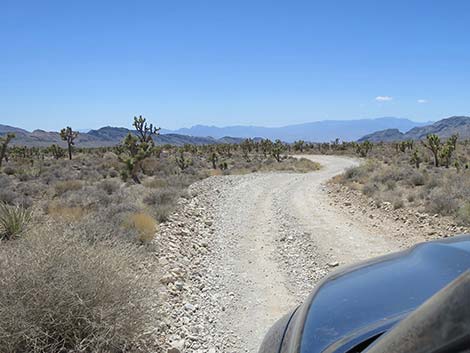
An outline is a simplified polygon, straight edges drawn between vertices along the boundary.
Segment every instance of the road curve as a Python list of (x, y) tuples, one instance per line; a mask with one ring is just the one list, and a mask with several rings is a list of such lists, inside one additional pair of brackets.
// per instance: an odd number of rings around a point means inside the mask
[(225, 353), (256, 352), (265, 333), (272, 323), (302, 301), (318, 280), (328, 273), (331, 268), (352, 263), (396, 250), (400, 246), (381, 234), (374, 234), (371, 230), (345, 214), (339, 212), (330, 202), (323, 185), (326, 181), (357, 163), (354, 159), (334, 156), (303, 156), (322, 164), (321, 170), (305, 174), (285, 173), (271, 173), (226, 177), (221, 196), (215, 204), (213, 257), (207, 265), (210, 273), (216, 274), (216, 281), (212, 295), (223, 308), (216, 322), (217, 331), (222, 339), (217, 344), (218, 350)]

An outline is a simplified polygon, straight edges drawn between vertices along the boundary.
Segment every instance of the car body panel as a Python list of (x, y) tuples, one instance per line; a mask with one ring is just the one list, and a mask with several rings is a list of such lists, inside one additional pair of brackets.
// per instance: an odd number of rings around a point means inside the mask
[(341, 269), (326, 278), (297, 310), (283, 334), (282, 347), (275, 353), (339, 353), (353, 352), (352, 348), (387, 331), (442, 288), (470, 268), (470, 234), (420, 244), (408, 250), (368, 261), (354, 266)]

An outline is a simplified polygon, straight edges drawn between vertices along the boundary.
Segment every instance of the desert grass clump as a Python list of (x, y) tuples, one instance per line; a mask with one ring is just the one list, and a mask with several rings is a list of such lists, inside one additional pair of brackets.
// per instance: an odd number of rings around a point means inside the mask
[(143, 184), (144, 184), (145, 187), (155, 189), (163, 188), (167, 186), (167, 184), (166, 180), (159, 178), (152, 178), (154, 179), (149, 179), (145, 180)]
[(317, 162), (312, 161), (306, 158), (299, 158), (301, 159), (296, 159), (293, 164), (293, 167), (296, 172), (309, 172), (319, 170), (322, 166)]
[(141, 243), (145, 244), (149, 244), (154, 238), (156, 232), (158, 228), (158, 225), (155, 219), (149, 215), (143, 212), (137, 212), (139, 213), (134, 213), (129, 216), (125, 223), (126, 227), (135, 229), (138, 233), (138, 239)]
[(60, 196), (70, 191), (77, 191), (81, 189), (83, 185), (81, 181), (77, 180), (66, 180), (62, 181), (58, 181), (55, 185), (55, 191), (57, 196)]
[(68, 206), (60, 202), (53, 200), (47, 207), (47, 213), (54, 219), (58, 221), (72, 222), (76, 222), (82, 219), (87, 213), (85, 209), (79, 206)]
[(54, 227), (38, 230), (14, 242), (9, 242), (0, 247), (0, 352), (30, 352), (37, 353), (80, 352), (128, 352), (137, 351), (136, 346), (142, 343), (143, 333), (148, 329), (151, 296), (149, 276), (136, 269), (142, 255), (137, 247), (118, 242), (90, 242), (75, 234), (70, 230), (58, 229)]
[(9, 240), (13, 238), (18, 237), (22, 234), (31, 220), (32, 216), (32, 211), (21, 206), (14, 206), (3, 203), (0, 203), (0, 240)]

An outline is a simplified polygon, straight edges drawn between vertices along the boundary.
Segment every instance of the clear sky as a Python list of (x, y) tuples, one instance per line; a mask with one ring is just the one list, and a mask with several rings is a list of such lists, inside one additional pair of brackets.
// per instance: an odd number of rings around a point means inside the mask
[(162, 127), (173, 128), (202, 124), (228, 125), (249, 124), (272, 126), (328, 119), (346, 119), (394, 116), (426, 121), (453, 115), (470, 114), (470, 0), (396, 0), (392, 1), (364, 0), (283, 1), (239, 0), (94, 1), (0, 0), (0, 123), (27, 128), (57, 129), (69, 124), (76, 128), (93, 128), (107, 125), (128, 127), (134, 115), (142, 114)]

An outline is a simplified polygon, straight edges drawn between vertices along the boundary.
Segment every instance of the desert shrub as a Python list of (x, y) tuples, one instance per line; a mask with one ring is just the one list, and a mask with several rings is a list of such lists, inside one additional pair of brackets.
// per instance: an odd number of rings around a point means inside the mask
[(17, 241), (0, 247), (0, 327), (0, 352), (30, 352), (37, 353), (74, 352), (129, 352), (134, 350), (148, 327), (149, 317), (149, 302), (151, 298), (149, 275), (135, 270), (142, 256), (136, 247), (117, 242), (88, 242), (66, 229), (59, 229), (55, 226), (34, 233)]
[(371, 181), (369, 181), (365, 183), (362, 188), (362, 193), (368, 196), (371, 196), (375, 194), (379, 189), (377, 185), (373, 182)]
[(442, 181), (440, 176), (435, 173), (430, 173), (429, 172), (427, 181), (424, 186), (429, 191), (441, 185)]
[(295, 159), (293, 163), (294, 163), (294, 170), (297, 172), (306, 172), (315, 171), (320, 169), (320, 164), (316, 162), (314, 162), (306, 158), (301, 158), (299, 159)]
[(119, 172), (115, 169), (113, 169), (109, 170), (109, 174), (108, 172), (109, 177), (114, 178), (118, 177), (119, 176)]
[(159, 178), (151, 178), (153, 179), (148, 179), (143, 182), (144, 186), (155, 189), (167, 187), (167, 181), (163, 179)]
[(370, 160), (358, 166), (349, 168), (345, 171), (344, 175), (345, 179), (358, 182), (363, 180), (369, 176), (372, 172), (378, 168), (378, 166), (377, 162)]
[(394, 209), (399, 209), (404, 207), (404, 203), (403, 199), (396, 197), (398, 198), (393, 199), (392, 205)]
[(83, 185), (81, 181), (77, 180), (65, 180), (63, 181), (59, 181), (54, 185), (55, 191), (58, 196), (65, 194), (67, 192), (72, 191), (76, 191), (81, 189)]
[(22, 171), (17, 175), (19, 181), (24, 182), (25, 182), (32, 179), (34, 177)]
[(119, 202), (122, 195), (119, 191), (112, 195), (109, 195), (106, 191), (101, 188), (99, 183), (95, 183), (97, 184), (84, 186), (83, 188), (78, 191), (70, 191), (64, 194), (59, 198), (54, 199), (53, 201), (58, 202), (67, 207), (80, 207), (85, 209), (88, 211), (99, 211), (101, 208), (106, 207), (112, 202)]
[(180, 191), (178, 189), (170, 187), (171, 188), (163, 188), (152, 192), (145, 196), (143, 200), (145, 204), (153, 206), (168, 205), (174, 204), (176, 200), (180, 195)]
[(426, 181), (426, 178), (424, 174), (420, 172), (416, 171), (412, 173), (408, 180), (409, 180), (409, 183), (414, 186), (420, 186), (425, 185)]
[(460, 206), (457, 212), (457, 219), (459, 223), (465, 225), (469, 225), (470, 223), (470, 202), (468, 201), (467, 201)]
[(5, 188), (11, 184), (11, 181), (10, 177), (7, 176), (3, 174), (0, 174), (0, 185), (4, 188)]
[(30, 208), (33, 206), (34, 202), (32, 198), (31, 197), (22, 195), (15, 199), (14, 204), (21, 207), (26, 208)]
[(16, 172), (16, 170), (12, 167), (8, 166), (3, 168), (3, 172), (7, 175), (11, 175), (10, 176), (15, 174)]
[(165, 222), (169, 220), (169, 217), (174, 210), (174, 206), (172, 205), (160, 205), (156, 207), (153, 207), (152, 212), (152, 213), (157, 221), (161, 223), (161, 222)]
[(21, 235), (26, 228), (32, 217), (31, 211), (21, 206), (14, 206), (8, 205), (4, 203), (0, 203), (0, 240), (8, 240)]
[(143, 243), (146, 244), (150, 243), (154, 238), (158, 226), (154, 218), (147, 214), (142, 212), (138, 212), (130, 215), (129, 216), (124, 225), (127, 227), (133, 228), (138, 231), (139, 235), (138, 236), (138, 240)]
[(39, 195), (43, 190), (42, 185), (38, 184), (40, 183), (35, 182), (31, 181), (33, 182), (23, 183), (19, 183), (16, 187), (16, 192), (22, 195), (26, 196), (30, 196), (34, 197), (39, 196)]
[(13, 191), (9, 189), (2, 189), (4, 188), (0, 189), (0, 202), (12, 205), (14, 204), (14, 200), (18, 197), (18, 194)]
[(385, 186), (387, 190), (393, 190), (395, 189), (397, 184), (395, 180), (391, 179), (385, 181)]
[(458, 209), (459, 205), (458, 199), (448, 190), (441, 188), (434, 188), (429, 194), (428, 199), (426, 203), (426, 208), (430, 213), (446, 215), (450, 215), (454, 213)]
[(120, 183), (116, 180), (104, 180), (99, 184), (99, 188), (103, 190), (109, 195), (110, 195), (117, 191), (120, 187)]

